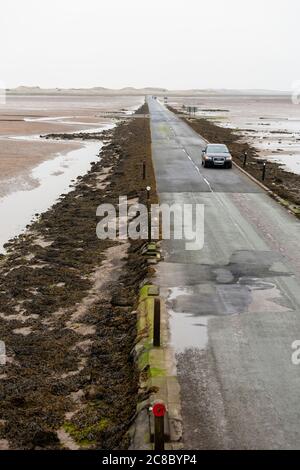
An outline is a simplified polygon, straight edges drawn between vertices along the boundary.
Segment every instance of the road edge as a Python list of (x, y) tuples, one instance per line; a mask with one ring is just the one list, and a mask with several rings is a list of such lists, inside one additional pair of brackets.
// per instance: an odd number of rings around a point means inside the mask
[[(233, 165), (249, 178), (252, 181), (258, 185), (262, 189), (267, 192), (270, 197), (276, 201), (287, 210), (291, 214), (298, 218), (299, 220), (300, 216), (300, 207), (295, 205), (291, 203), (287, 200), (282, 198), (269, 188), (239, 165), (236, 161), (232, 160)], [(211, 143), (194, 129), (191, 127), (188, 117), (184, 118), (184, 122), (189, 125), (190, 128), (207, 143)], [(168, 108), (170, 112), (174, 112), (173, 111)], [(176, 116), (180, 119), (182, 117)]]

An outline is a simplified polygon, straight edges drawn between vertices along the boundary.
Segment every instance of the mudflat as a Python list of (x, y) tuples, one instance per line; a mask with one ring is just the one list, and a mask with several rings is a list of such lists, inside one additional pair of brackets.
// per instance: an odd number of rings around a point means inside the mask
[(8, 96), (5, 104), (0, 104), (0, 197), (5, 195), (11, 190), (17, 190), (21, 182), (28, 188), (34, 184), (30, 178), (31, 170), (45, 160), (53, 158), (59, 154), (65, 154), (82, 146), (81, 142), (63, 142), (40, 139), (40, 135), (52, 133), (73, 132), (102, 128), (114, 121), (113, 112), (125, 112), (136, 107), (143, 101), (143, 97), (135, 96), (90, 96), (38, 96), (22, 95), (20, 96)]
[[(114, 129), (104, 131), (98, 142), (106, 141), (99, 157), (87, 174), (78, 178), (72, 191), (62, 196), (58, 202), (29, 226), (26, 233), (8, 243), (6, 256), (0, 256), (1, 309), (0, 320), (0, 337), (6, 346), (7, 364), (1, 368), (0, 385), (0, 449), (125, 449), (130, 444), (128, 430), (135, 415), (138, 396), (138, 379), (132, 354), (136, 339), (136, 295), (144, 278), (150, 275), (147, 262), (142, 253), (144, 242), (140, 240), (123, 241), (98, 239), (96, 235), (96, 208), (101, 203), (116, 204), (121, 193), (146, 204), (145, 185), (152, 186), (151, 202), (156, 203), (154, 174), (151, 157), (151, 142), (149, 121), (133, 117), (120, 123)], [(146, 163), (146, 180), (141, 179), (142, 164), (141, 155)], [(140, 110), (141, 114), (149, 112), (145, 104)]]

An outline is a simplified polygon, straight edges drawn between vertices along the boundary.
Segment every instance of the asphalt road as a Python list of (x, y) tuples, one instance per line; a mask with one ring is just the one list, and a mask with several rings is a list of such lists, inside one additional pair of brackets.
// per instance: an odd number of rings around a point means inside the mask
[(158, 265), (157, 281), (166, 300), (170, 318), (171, 342), (176, 351), (178, 375), (181, 387), (185, 449), (300, 449), (300, 366), (292, 363), (292, 343), (300, 338), (300, 222), (273, 200), (258, 186), (236, 168), (230, 170), (201, 168), (200, 157), (204, 141), (186, 124), (155, 100), (149, 98), (153, 146), (153, 156), (160, 202), (198, 203), (204, 205), (204, 248), (196, 251), (186, 251), (185, 240), (164, 240), (162, 246), (165, 260)]

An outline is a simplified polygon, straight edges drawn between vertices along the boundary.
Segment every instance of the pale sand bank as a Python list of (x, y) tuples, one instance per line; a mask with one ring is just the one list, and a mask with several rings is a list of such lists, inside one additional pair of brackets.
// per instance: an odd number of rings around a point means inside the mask
[(46, 160), (51, 159), (82, 147), (80, 142), (71, 142), (46, 141), (39, 139), (40, 135), (51, 133), (59, 133), (83, 131), (91, 131), (103, 128), (112, 123), (114, 119), (102, 117), (104, 112), (117, 112), (133, 109), (143, 102), (143, 97), (134, 96), (102, 97), (66, 96), (17, 96), (8, 98), (6, 104), (0, 106), (0, 197), (19, 189), (30, 189), (36, 186), (37, 182), (33, 180), (31, 174), (32, 170)]

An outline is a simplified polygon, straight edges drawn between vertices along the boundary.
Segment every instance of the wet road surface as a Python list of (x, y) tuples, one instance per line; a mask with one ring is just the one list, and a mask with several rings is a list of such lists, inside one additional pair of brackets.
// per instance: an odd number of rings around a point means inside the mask
[(164, 240), (162, 244), (164, 259), (158, 266), (157, 279), (166, 302), (170, 316), (171, 341), (176, 353), (178, 374), (181, 387), (185, 449), (300, 449), (300, 366), (292, 363), (292, 343), (300, 338), (300, 222), (274, 201), (258, 186), (237, 169), (205, 169), (201, 167), (201, 150), (206, 143), (189, 126), (155, 100), (148, 98), (151, 120), (153, 156), (159, 195), (161, 203), (193, 203), (204, 204), (204, 247), (199, 251), (186, 251), (185, 240)]

